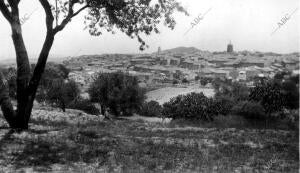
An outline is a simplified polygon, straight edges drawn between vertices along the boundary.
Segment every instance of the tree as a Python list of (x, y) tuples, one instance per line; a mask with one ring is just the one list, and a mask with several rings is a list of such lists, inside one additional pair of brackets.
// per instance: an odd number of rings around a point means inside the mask
[(185, 77), (183, 80), (182, 78), (182, 83), (189, 83), (189, 82)]
[(209, 79), (207, 78), (200, 78), (200, 82), (202, 86), (206, 86), (209, 82)]
[(141, 111), (140, 109), (140, 113), (142, 116), (153, 117), (161, 117), (162, 107), (158, 102), (152, 100), (152, 101), (144, 103), (142, 106)]
[(122, 114), (125, 115), (132, 115), (132, 113), (139, 110), (143, 103), (145, 98), (145, 92), (139, 87), (137, 78), (123, 73), (118, 72), (116, 73), (107, 73), (99, 74), (95, 81), (91, 85), (88, 91), (92, 102), (98, 103), (102, 106), (101, 110), (105, 111), (108, 107), (112, 113), (118, 116)]
[(226, 96), (232, 98), (235, 102), (239, 101), (243, 101), (248, 100), (249, 94), (249, 88), (244, 84), (237, 82), (224, 82), (219, 85), (219, 90), (215, 89), (216, 91), (215, 97), (217, 98), (219, 97)]
[(154, 32), (159, 34), (158, 25), (163, 19), (165, 26), (173, 29), (176, 23), (172, 15), (176, 11), (187, 12), (174, 0), (159, 0), (158, 2), (150, 4), (151, 0), (61, 0), (55, 2), (59, 5), (54, 6), (50, 0), (39, 0), (40, 4), (44, 10), (46, 16), (45, 21), (47, 30), (45, 40), (39, 55), (37, 63), (32, 74), (27, 51), (23, 38), (22, 30), (19, 12), (19, 5), (22, 0), (0, 0), (0, 11), (11, 26), (13, 44), (15, 49), (17, 65), (17, 110), (14, 110), (9, 96), (8, 83), (0, 72), (0, 103), (3, 114), (10, 127), (16, 129), (28, 129), (28, 125), (34, 101), (40, 80), (45, 69), (49, 53), (53, 44), (55, 36), (66, 27), (71, 20), (80, 13), (86, 9), (88, 13), (84, 19), (90, 34), (94, 36), (98, 36), (102, 34), (103, 30), (114, 33), (115, 28), (127, 34), (130, 38), (136, 38), (141, 44), (140, 49), (147, 47), (142, 38), (142, 34), (150, 35)]
[(46, 101), (60, 108), (65, 112), (66, 107), (68, 107), (68, 105), (74, 101), (78, 98), (79, 98), (80, 91), (77, 85), (73, 80), (66, 82), (65, 81), (60, 79), (55, 79), (57, 80), (53, 80), (52, 83), (51, 87), (48, 88), (46, 95)]
[(267, 115), (269, 116), (272, 114), (270, 113), (278, 112), (282, 110), (285, 104), (285, 100), (284, 93), (283, 93), (279, 84), (273, 81), (268, 81), (266, 82), (256, 86), (250, 90), (250, 96), (249, 94), (250, 101), (259, 102), (264, 108)]
[[(66, 67), (61, 64), (51, 63), (47, 63), (47, 65), (40, 81), (40, 82), (36, 95), (36, 100), (39, 102), (45, 102), (47, 98), (47, 94), (49, 90), (52, 86), (54, 81), (63, 81), (68, 78), (69, 71)], [(31, 66), (33, 70), (35, 66), (33, 63)]]
[(170, 101), (163, 104), (162, 116), (175, 119), (184, 119), (197, 120), (212, 121), (214, 116), (215, 116), (219, 113), (218, 106), (213, 100), (212, 98), (208, 98), (202, 93), (190, 93), (186, 95), (180, 95), (171, 99)]

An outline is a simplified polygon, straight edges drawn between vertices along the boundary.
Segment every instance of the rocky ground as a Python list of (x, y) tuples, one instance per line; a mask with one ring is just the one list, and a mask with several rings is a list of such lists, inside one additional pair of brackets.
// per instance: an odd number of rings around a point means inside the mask
[(30, 130), (19, 133), (12, 133), (7, 127), (0, 114), (0, 172), (218, 172), (222, 173), (227, 172), (299, 172), (299, 159), (298, 132), (294, 131), (221, 128), (207, 128), (178, 126), (172, 123), (168, 124), (155, 122), (148, 122), (140, 120), (125, 120), (105, 121), (99, 117), (85, 114), (79, 111), (70, 111), (64, 113), (54, 110), (34, 110)]

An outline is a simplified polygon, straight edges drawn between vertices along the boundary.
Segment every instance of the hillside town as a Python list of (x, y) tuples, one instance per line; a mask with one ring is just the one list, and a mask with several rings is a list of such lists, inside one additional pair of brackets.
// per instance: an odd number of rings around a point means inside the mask
[[(159, 47), (157, 52), (150, 54), (115, 54), (93, 55), (85, 55), (71, 58), (63, 62), (71, 71), (69, 78), (74, 80), (83, 86), (87, 86), (93, 79), (97, 73), (110, 73), (119, 71), (125, 73), (138, 77), (140, 84), (144, 86), (181, 83), (184, 79), (187, 83), (192, 82), (201, 82), (204, 78), (211, 81), (217, 78), (243, 82), (249, 86), (253, 86), (253, 81), (255, 77), (273, 78), (276, 73), (283, 71), (290, 71), (294, 74), (299, 74), (299, 53), (283, 54), (244, 51), (234, 52), (233, 44), (229, 43), (225, 52), (216, 52), (202, 51), (192, 47), (180, 47), (168, 50), (163, 50)], [(210, 82), (205, 85), (210, 86)]]

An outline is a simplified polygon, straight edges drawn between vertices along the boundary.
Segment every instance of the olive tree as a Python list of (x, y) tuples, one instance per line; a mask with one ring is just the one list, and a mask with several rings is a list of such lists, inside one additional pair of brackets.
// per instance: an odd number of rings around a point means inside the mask
[(125, 33), (132, 38), (136, 38), (141, 44), (140, 49), (142, 50), (147, 47), (142, 37), (144, 35), (149, 35), (152, 33), (159, 33), (158, 24), (163, 21), (166, 26), (173, 29), (176, 23), (173, 16), (175, 11), (186, 12), (176, 0), (159, 0), (155, 1), (147, 0), (53, 0), (38, 0), (45, 13), (46, 36), (39, 54), (37, 62), (32, 74), (27, 50), (24, 42), (19, 11), (19, 5), (22, 0), (0, 0), (0, 11), (11, 27), (12, 37), (16, 55), (17, 69), (17, 109), (14, 111), (9, 95), (8, 84), (2, 74), (0, 74), (0, 102), (2, 111), (4, 116), (11, 128), (18, 129), (28, 129), (28, 124), (32, 110), (33, 104), (38, 86), (46, 65), (49, 53), (53, 44), (56, 35), (65, 28), (68, 23), (76, 16), (80, 13), (86, 10), (87, 14), (84, 21), (90, 34), (94, 36), (99, 36), (104, 31), (113, 32), (117, 29)]

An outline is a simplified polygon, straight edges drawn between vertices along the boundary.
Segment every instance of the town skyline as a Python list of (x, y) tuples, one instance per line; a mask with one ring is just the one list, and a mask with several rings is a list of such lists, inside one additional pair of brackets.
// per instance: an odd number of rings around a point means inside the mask
[[(199, 1), (194, 0), (188, 1), (179, 0), (190, 14), (189, 16), (179, 13), (175, 15), (177, 24), (174, 30), (170, 31), (167, 27), (160, 27), (162, 33), (143, 38), (150, 47), (143, 52), (139, 52), (139, 44), (136, 39), (130, 39), (124, 34), (117, 30), (115, 35), (105, 32), (99, 37), (92, 37), (84, 28), (83, 20), (84, 15), (79, 16), (72, 21), (65, 31), (58, 36), (50, 53), (52, 56), (61, 57), (97, 54), (124, 53), (128, 54), (151, 53), (156, 51), (160, 45), (163, 49), (168, 49), (180, 46), (195, 47), (201, 50), (216, 51), (223, 51), (230, 40), (235, 46), (235, 51), (241, 51), (245, 50), (252, 51), (286, 53), (299, 52), (299, 42), (300, 38), (299, 31), (299, 10), (296, 10), (300, 3), (296, 0), (292, 0), (288, 2), (281, 0), (274, 1), (268, 0), (261, 2), (257, 0), (251, 1), (247, 0), (242, 2), (235, 0), (222, 1), (218, 0), (210, 1), (207, 0)], [(38, 54), (44, 39), (45, 27), (43, 21), (44, 14), (38, 3), (34, 1), (25, 0), (21, 5), (21, 18), (24, 19), (23, 24), (23, 32), (29, 55), (33, 58)], [(0, 59), (15, 58), (14, 50), (10, 35), (10, 27), (1, 15), (0, 20), (1, 29), (0, 32)], [(185, 35), (185, 34), (192, 26), (194, 27)], [(203, 16), (204, 12), (207, 15)]]

